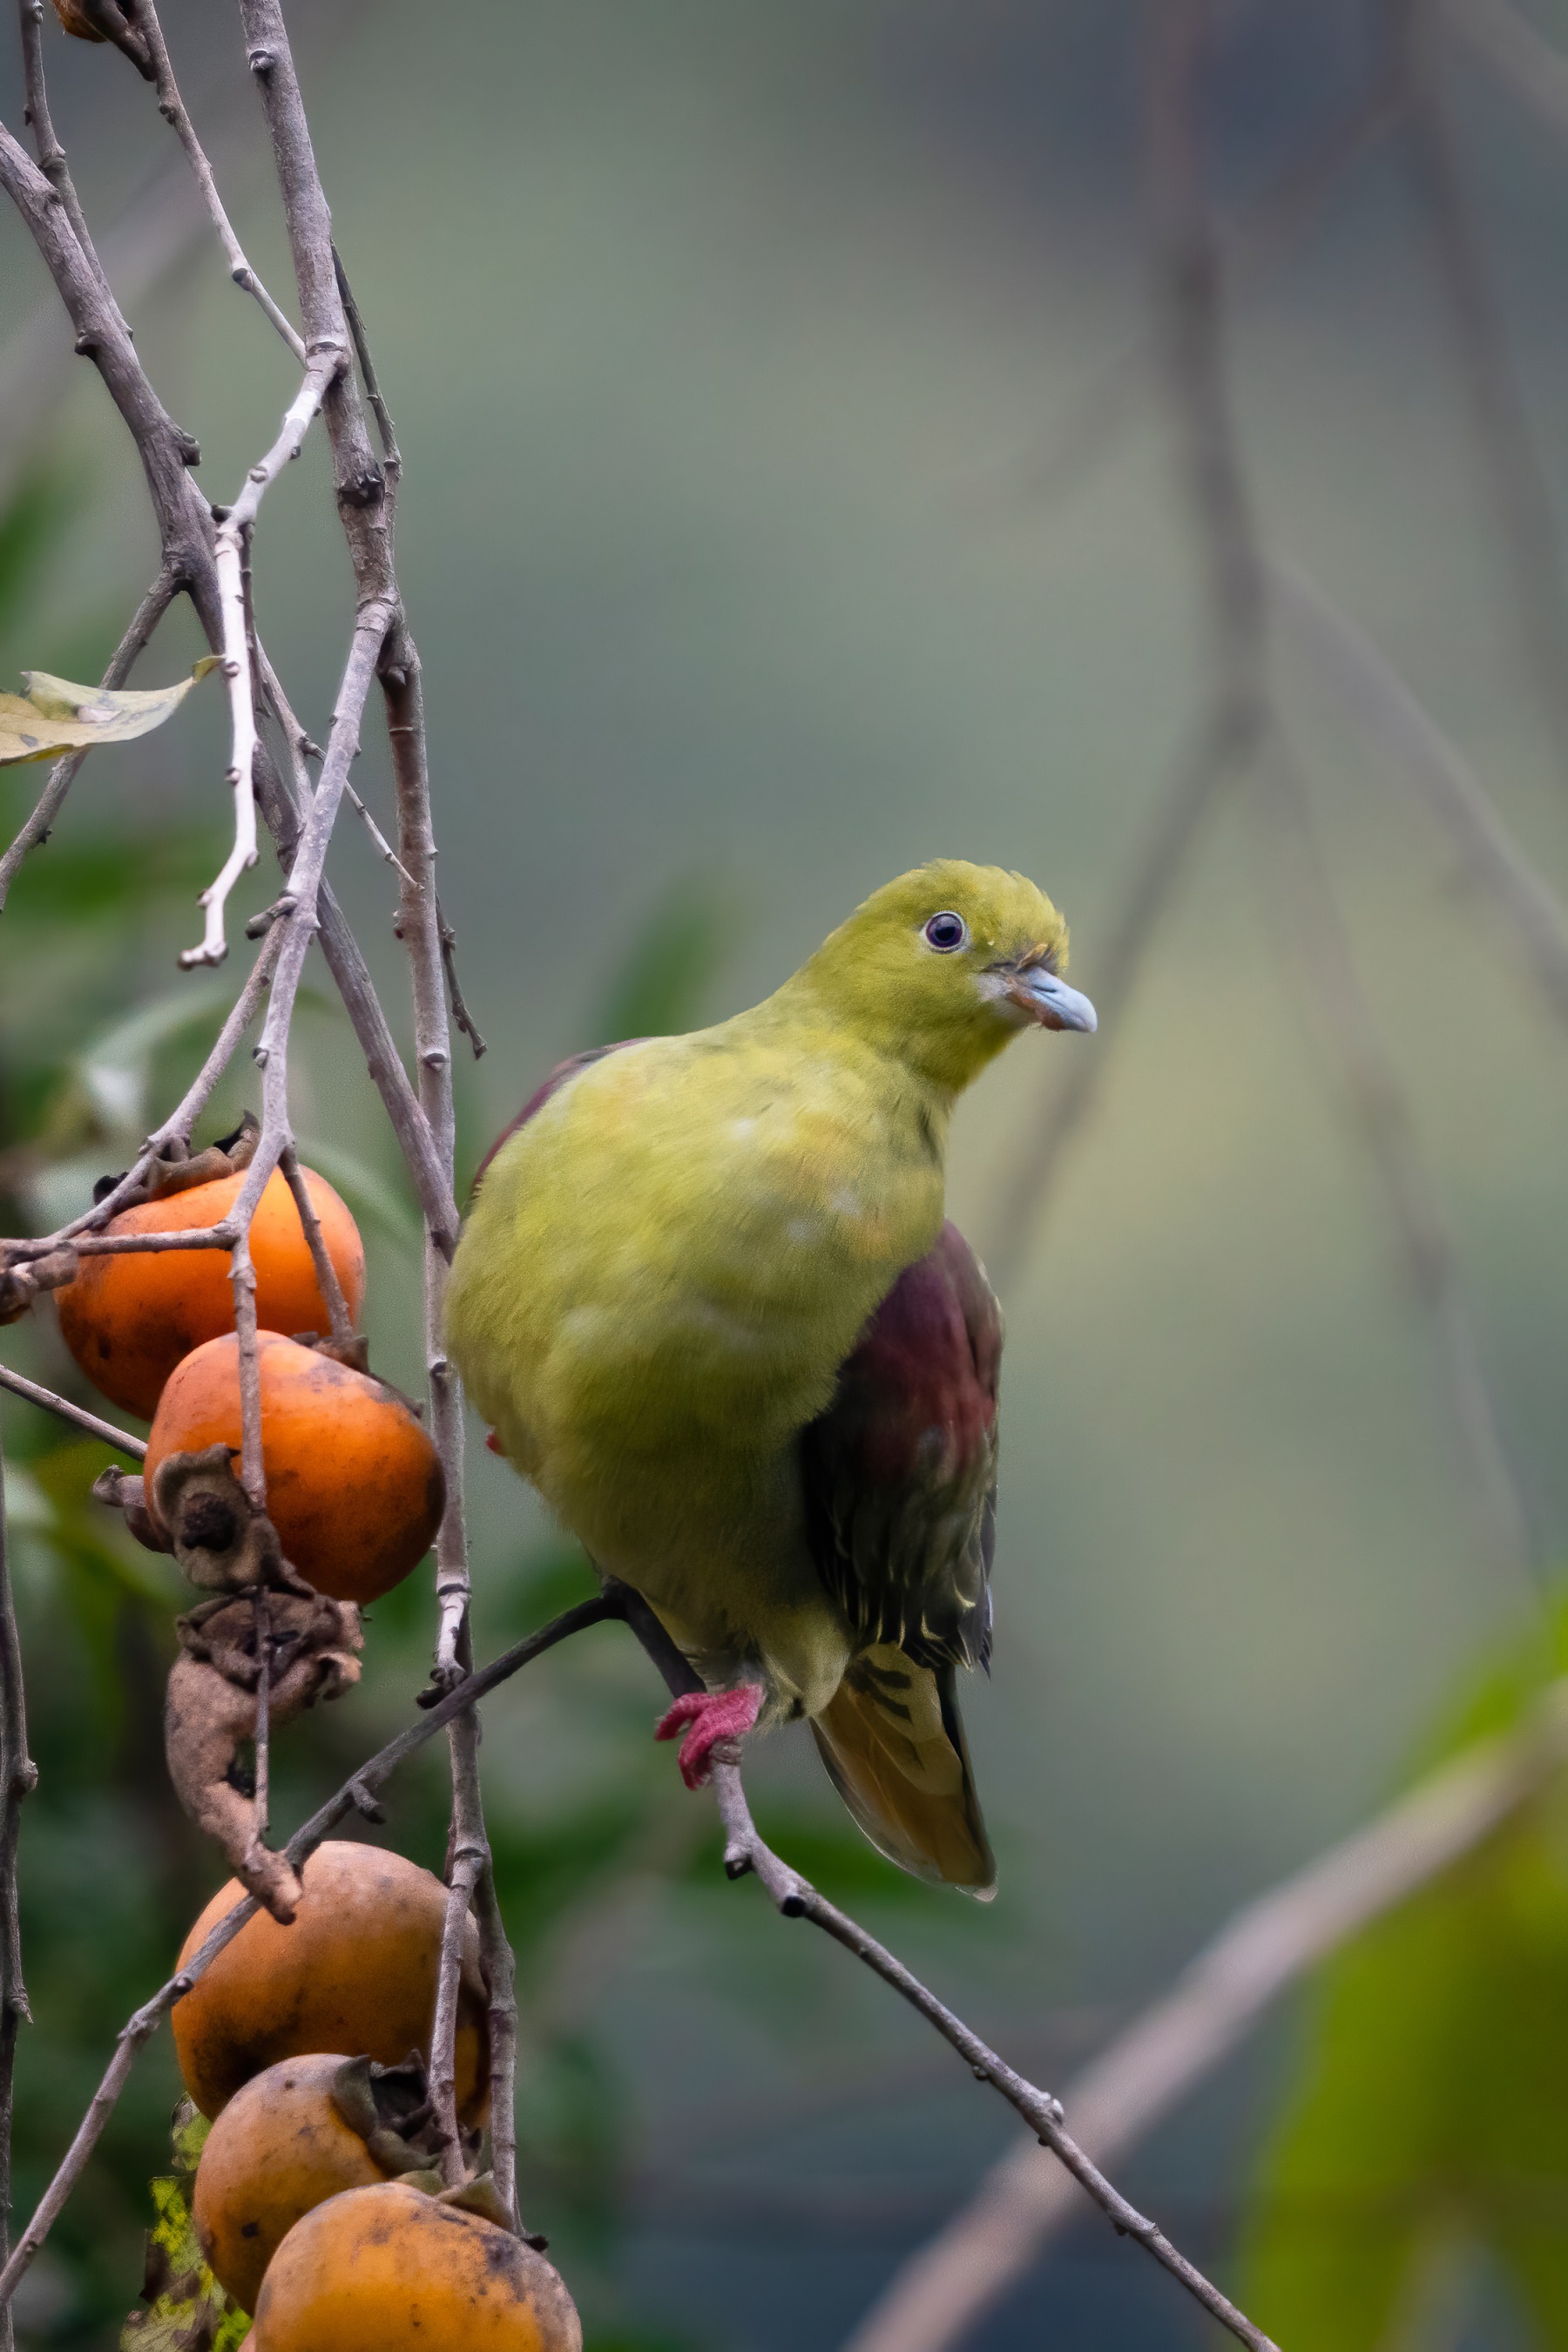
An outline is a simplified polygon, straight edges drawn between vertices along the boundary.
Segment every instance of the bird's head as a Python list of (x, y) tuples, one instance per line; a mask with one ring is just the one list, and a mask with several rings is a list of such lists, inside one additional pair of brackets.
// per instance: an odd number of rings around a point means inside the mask
[(952, 1094), (968, 1085), (1013, 1035), (1030, 1026), (1092, 1031), (1098, 1026), (1093, 1004), (1062, 978), (1068, 958), (1068, 927), (1051, 901), (1023, 875), (954, 860), (936, 860), (898, 877), (866, 900), (803, 967), (797, 981), (866, 1041), (902, 1060)]

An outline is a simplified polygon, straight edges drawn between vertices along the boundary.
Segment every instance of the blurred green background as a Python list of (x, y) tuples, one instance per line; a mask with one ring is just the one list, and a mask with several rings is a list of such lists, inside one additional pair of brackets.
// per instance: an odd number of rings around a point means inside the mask
[[(720, 1018), (774, 985), (868, 888), (932, 855), (1017, 866), (1052, 892), (1074, 925), (1074, 980), (1093, 994), (1119, 882), (1205, 685), (1195, 558), (1169, 432), (1122, 358), (1147, 333), (1151, 210), (1142, 152), (1145, 13), (1122, 0), (319, 0), (291, 13), (336, 235), (368, 322), (407, 467), (400, 562), (426, 677), (447, 912), (485, 1062), (459, 1072), (464, 1168), (560, 1055), (623, 1029)], [(1057, 2083), (1155, 1990), (1233, 1906), (1367, 1817), (1488, 1660), (1529, 1637), (1538, 1589), (1486, 1541), (1426, 1318), (1345, 1094), (1261, 883), (1256, 801), (1217, 804), (1125, 1018), (1095, 1040), (1034, 1038), (1004, 1058), (959, 1118), (952, 1212), (982, 1249), (1068, 1057), (1110, 1055), (1107, 1081), (1010, 1290), (994, 1678), (966, 1705), (1003, 1892), (984, 1912), (907, 1886), (845, 1832), (805, 1741), (772, 1742), (755, 1762), (757, 1804), (783, 1842), (1037, 2078)], [(523, 1966), (525, 2200), (570, 2277), (594, 2347), (778, 2352), (838, 2342), (899, 2260), (964, 2196), (1011, 2124), (915, 2021), (714, 1871), (710, 1814), (647, 1738), (657, 1700), (646, 1670), (611, 1629), (531, 1671), (487, 1717), (492, 1830)], [(1233, 327), (1237, 412), (1262, 520), (1357, 616), (1475, 763), (1531, 863), (1568, 888), (1568, 785), (1511, 618), (1505, 557), (1444, 305), (1427, 206), (1398, 131), (1361, 157), (1239, 299)], [(1548, 1574), (1568, 1522), (1563, 1045), (1501, 923), (1375, 748), (1280, 646), (1281, 698), (1309, 770), (1331, 876), (1455, 1241), (1508, 1454)], [(79, 1499), (102, 1456), (4, 1408), (37, 1755), (22, 1889), (36, 2018), (20, 2060), (17, 2196), (26, 2210), (102, 2063), (217, 1876), (162, 1779), (158, 1681), (180, 1595)], [(216, 695), (145, 741), (90, 761), (0, 923), (0, 1170), (8, 1228), (43, 1229), (83, 1202), (198, 1060), (220, 985), (174, 971), (223, 852), (223, 742)], [(134, 457), (18, 223), (0, 217), (0, 685), (25, 666), (96, 676), (156, 560)], [(167, 405), (201, 441), (205, 489), (231, 497), (292, 392), (292, 362), (226, 278), (125, 62), (45, 30), (58, 126)], [(1351, 2339), (1332, 2313), (1338, 2255), (1279, 2256), (1290, 2115), (1339, 2095), (1310, 2002), (1258, 2039), (1138, 2154), (1127, 2183), (1229, 2281), (1241, 2239), (1288, 2347)], [(1440, 58), (1549, 491), (1566, 466), (1568, 157), (1454, 46)], [(1206, 166), (1235, 218), (1369, 85), (1384, 25), (1362, 0), (1245, 0), (1223, 11), (1205, 81)], [(320, 976), (297, 1025), (297, 1122), (309, 1158), (350, 1192), (370, 1253), (374, 1360), (417, 1379), (413, 1210), (346, 1025)], [(17, 2303), (29, 2345), (105, 2347), (139, 2284), (143, 2184), (175, 2085), (166, 2041), (145, 2055), (100, 2160)], [(349, 578), (319, 446), (268, 498), (255, 549), (259, 628), (306, 724), (323, 736), (345, 644)], [(1199, 2340), (1182, 2297), (1100, 2223), (1085, 2221), (986, 2322), (974, 2341), (996, 2352), (1046, 2341), (1099, 2351)], [(1368, 2344), (1568, 2342), (1436, 2158), (1441, 2264)], [(232, 11), (169, 0), (164, 24), (250, 256), (278, 293), (289, 283)], [(277, 1817), (287, 1822), (404, 1717), (426, 1661), (434, 1611), (426, 1588), (375, 1611), (360, 1690), (290, 1734)], [(500, 1464), (474, 1454), (478, 1643), (484, 1654), (581, 1589), (581, 1573)], [(386, 870), (346, 814), (331, 869), (406, 1040)], [(1568, 2115), (1520, 2136), (1528, 2205), (1568, 2275)], [(388, 1836), (439, 1866), (443, 1812), (436, 1759), (398, 1790)], [(1563, 2075), (1568, 1934), (1543, 1939), (1540, 2084)], [(6, 1360), (69, 1386), (48, 1313), (5, 1334)], [(200, 647), (176, 613), (137, 674), (172, 678)], [(1541, 1905), (1564, 1904), (1560, 1843), (1538, 1826)], [(1437, 1969), (1442, 1924), (1402, 1948), (1398, 1985)], [(1464, 2025), (1422, 2048), (1425, 2080), (1476, 2045)], [(388, 823), (385, 759), (372, 737), (359, 782)], [(237, 1067), (202, 1132), (222, 1133), (248, 1095)], [(1380, 2043), (1387, 2002), (1365, 2000), (1352, 2054)], [(0, 54), (0, 120), (21, 122), (19, 74)], [(1533, 21), (1568, 49), (1568, 8), (1542, 0)], [(41, 772), (4, 782), (8, 832)]]

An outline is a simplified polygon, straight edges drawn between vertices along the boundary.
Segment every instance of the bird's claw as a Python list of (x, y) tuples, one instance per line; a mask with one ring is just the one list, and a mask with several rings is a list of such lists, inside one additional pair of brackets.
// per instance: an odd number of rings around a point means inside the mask
[(655, 1740), (672, 1740), (686, 1732), (678, 1759), (685, 1786), (694, 1790), (709, 1781), (717, 1744), (738, 1738), (754, 1727), (764, 1695), (757, 1685), (745, 1685), (719, 1693), (689, 1693), (678, 1697), (655, 1727)]

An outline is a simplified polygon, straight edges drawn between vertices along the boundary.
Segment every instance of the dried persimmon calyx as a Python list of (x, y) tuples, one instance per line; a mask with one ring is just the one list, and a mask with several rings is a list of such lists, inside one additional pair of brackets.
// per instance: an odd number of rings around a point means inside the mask
[(334, 2077), (330, 2096), (340, 2116), (363, 2141), (370, 2155), (387, 2175), (410, 2178), (419, 2184), (439, 2188), (439, 2162), (445, 2141), (429, 2096), (425, 2064), (417, 2051), (411, 2051), (407, 2058), (395, 2065), (383, 2065), (363, 2055), (348, 2059)]
[(174, 1556), (191, 1581), (202, 1590), (237, 1591), (264, 1586), (308, 1591), (283, 1558), (277, 1533), (265, 1513), (257, 1509), (234, 1471), (233, 1449), (222, 1444), (167, 1456), (159, 1464), (152, 1480), (149, 1506), (154, 1524), (167, 1531)]

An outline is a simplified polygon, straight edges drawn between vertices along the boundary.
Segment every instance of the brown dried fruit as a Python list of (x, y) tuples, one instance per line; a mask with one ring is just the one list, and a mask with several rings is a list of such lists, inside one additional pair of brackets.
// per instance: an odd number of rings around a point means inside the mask
[[(292, 1921), (301, 1896), (300, 1880), (285, 1856), (268, 1848), (256, 1833), (254, 1800), (230, 1778), (240, 1744), (255, 1738), (258, 1708), (257, 1606), (253, 1598), (211, 1600), (177, 1622), (183, 1649), (169, 1676), (165, 1717), (165, 1751), (171, 1780), (181, 1803), (195, 1824), (216, 1842), (248, 1891), (258, 1896), (278, 1921)], [(273, 1730), (321, 1699), (332, 1700), (359, 1680), (362, 1637), (354, 1607), (317, 1595), (267, 1594), (265, 1603), (270, 1665), (269, 1730)]]

